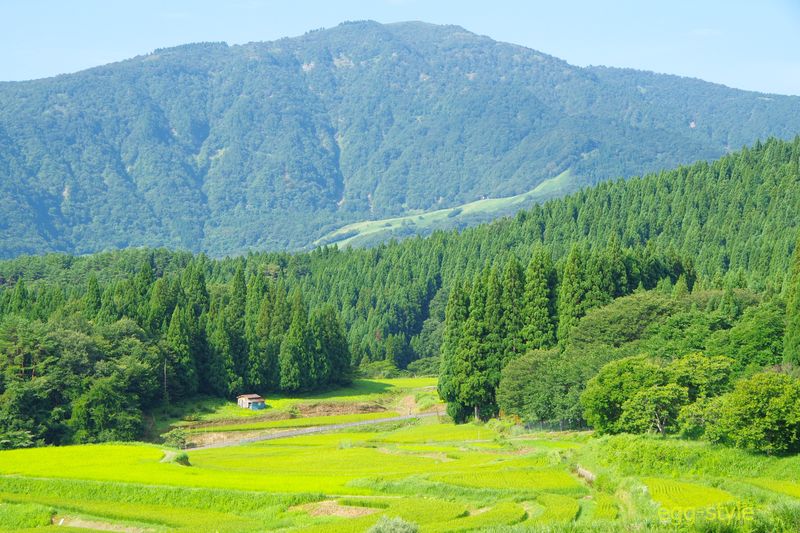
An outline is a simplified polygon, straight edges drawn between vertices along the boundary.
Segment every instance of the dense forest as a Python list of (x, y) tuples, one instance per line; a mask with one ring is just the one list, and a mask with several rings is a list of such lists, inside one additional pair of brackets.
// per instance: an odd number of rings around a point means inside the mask
[[(104, 253), (81, 257), (51, 254), (0, 261), (0, 424), (4, 446), (127, 439), (141, 436), (144, 412), (156, 405), (202, 393), (228, 397), (240, 391), (301, 391), (345, 383), (355, 370), (370, 375), (404, 372), (440, 373), (440, 391), (456, 420), (507, 413), (530, 423), (577, 427), (588, 424), (603, 432), (640, 430), (675, 431), (717, 439), (734, 439), (735, 431), (708, 427), (707, 420), (733, 424), (730, 413), (744, 404), (738, 399), (766, 378), (790, 410), (797, 353), (800, 266), (791, 267), (798, 232), (800, 137), (792, 142), (770, 140), (715, 161), (625, 181), (605, 183), (491, 224), (353, 251), (326, 247), (305, 254), (261, 253), (219, 260), (183, 252), (144, 249)], [(648, 425), (647, 408), (669, 404), (682, 408), (678, 413), (657, 411), (659, 423)], [(710, 376), (703, 385), (687, 381), (688, 369), (707, 368)], [(636, 398), (634, 403), (601, 404), (592, 398)], [(781, 377), (762, 377), (763, 369), (784, 365)], [(620, 367), (625, 375), (648, 377), (613, 383)], [(777, 443), (775, 453), (793, 449)]]
[[(86, 253), (137, 246), (177, 248), (219, 256), (256, 250), (297, 250), (349, 222), (410, 214), (528, 191), (548, 179), (567, 173), (569, 191), (610, 178), (633, 176), (702, 159), (712, 159), (768, 136), (790, 137), (800, 130), (800, 98), (741, 91), (692, 79), (612, 68), (579, 68), (536, 51), (491, 40), (458, 27), (408, 23), (383, 25), (365, 20), (291, 39), (234, 46), (212, 43), (181, 46), (70, 75), (24, 82), (0, 83), (0, 258), (48, 252)], [(707, 206), (697, 205), (699, 220), (686, 219), (688, 240)], [(626, 227), (638, 239), (659, 227)], [(657, 199), (648, 191), (639, 191), (647, 199)]]

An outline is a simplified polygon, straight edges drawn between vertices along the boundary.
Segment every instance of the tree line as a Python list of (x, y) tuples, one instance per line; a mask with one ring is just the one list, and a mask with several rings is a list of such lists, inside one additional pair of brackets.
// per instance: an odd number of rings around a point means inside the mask
[(800, 453), (800, 345), (799, 341), (800, 241), (795, 253), (785, 293), (772, 295), (740, 289), (690, 291), (686, 284), (661, 282), (653, 291), (639, 291), (587, 312), (575, 325), (563, 346), (536, 347), (504, 365), (497, 390), (498, 407), (507, 415), (539, 427), (591, 427), (601, 433), (638, 433), (675, 434), (772, 454)]
[(299, 288), (288, 290), (282, 282), (263, 275), (245, 276), (243, 266), (236, 270), (229, 284), (207, 285), (202, 259), (191, 261), (185, 268), (157, 277), (149, 260), (145, 260), (135, 275), (103, 285), (91, 274), (83, 290), (70, 290), (55, 283), (29, 290), (23, 278), (0, 297), (0, 427), (10, 442), (66, 443), (140, 438), (144, 427), (143, 412), (159, 404), (205, 394), (229, 398), (244, 391), (271, 392), (309, 391), (348, 383), (351, 378), (351, 357), (339, 314), (333, 305), (320, 305), (309, 309)]
[(586, 312), (639, 289), (654, 289), (662, 279), (688, 288), (694, 285), (695, 275), (691, 262), (668, 254), (642, 248), (623, 248), (613, 239), (606, 248), (592, 250), (585, 246), (575, 245), (561, 267), (557, 268), (548, 249), (537, 245), (525, 269), (514, 255), (486, 267), (471, 280), (458, 283), (451, 290), (446, 308), (439, 378), (439, 395), (448, 402), (448, 411), (455, 420), (462, 421), (469, 416), (484, 419), (497, 415), (498, 410), (496, 392), (501, 379), (501, 371), (507, 364), (526, 352), (554, 348), (567, 343), (572, 330)]

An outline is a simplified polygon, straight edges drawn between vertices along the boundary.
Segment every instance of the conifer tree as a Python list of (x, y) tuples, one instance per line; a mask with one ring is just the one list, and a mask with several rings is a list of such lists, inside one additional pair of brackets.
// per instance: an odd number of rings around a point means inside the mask
[(217, 312), (216, 316), (208, 321), (209, 356), (208, 373), (208, 382), (210, 389), (219, 395), (226, 396), (233, 392), (241, 392), (242, 385), (235, 374), (230, 339), (226, 322), (225, 313)]
[(311, 314), (309, 327), (315, 371), (318, 385), (327, 385), (331, 383), (340, 383), (346, 380), (349, 373), (349, 353), (343, 331), (335, 310), (332, 305), (326, 305), (321, 308), (317, 308)]
[(228, 332), (234, 371), (237, 377), (243, 380), (247, 372), (248, 349), (245, 328), (245, 322), (247, 290), (243, 266), (240, 262), (233, 277), (230, 298), (226, 310), (226, 324)]
[(170, 392), (170, 398), (184, 398), (196, 394), (198, 385), (195, 363), (191, 351), (192, 340), (191, 335), (190, 311), (177, 305), (173, 312), (165, 338), (168, 352), (167, 369), (167, 383), (165, 388)]
[(672, 291), (672, 297), (677, 300), (680, 300), (684, 298), (689, 295), (689, 289), (685, 274), (681, 274), (675, 284)]
[(578, 245), (572, 247), (564, 267), (558, 297), (558, 323), (557, 336), (559, 343), (565, 343), (571, 330), (583, 313), (586, 293), (583, 280), (583, 270), (586, 265)]
[(21, 313), (25, 311), (29, 303), (29, 293), (24, 279), (20, 277), (17, 281), (14, 287), (11, 298), (9, 309), (12, 313)]
[(555, 310), (556, 288), (556, 271), (549, 253), (543, 247), (539, 246), (533, 252), (525, 276), (525, 289), (522, 307), (523, 317), (523, 327), (521, 337), (527, 350), (547, 348), (555, 344)]
[(485, 279), (486, 287), (484, 313), (481, 319), (485, 333), (481, 341), (481, 349), (491, 361), (486, 362), (490, 368), (494, 367), (504, 356), (506, 333), (504, 321), (503, 290), (503, 281), (498, 267), (494, 265), (488, 271), (488, 275)]
[(315, 382), (316, 376), (311, 375), (310, 353), (307, 329), (307, 313), (299, 290), (294, 290), (292, 297), (292, 317), (291, 324), (281, 344), (279, 357), (280, 379), (280, 388), (284, 391), (291, 392), (305, 389)]
[(525, 345), (522, 335), (524, 325), (524, 302), (525, 282), (523, 269), (516, 256), (512, 254), (506, 265), (503, 273), (501, 306), (503, 320), (504, 342), (501, 367), (509, 361), (525, 352)]
[(329, 304), (321, 309), (318, 314), (319, 327), (318, 331), (325, 349), (330, 369), (330, 383), (343, 385), (348, 383), (352, 380), (351, 357), (349, 348), (342, 323), (333, 305)]
[(186, 297), (187, 305), (193, 312), (195, 317), (200, 317), (209, 307), (209, 296), (204, 272), (202, 266), (196, 262), (192, 262), (186, 269), (182, 281), (182, 286)]
[[(455, 405), (458, 384), (456, 372), (456, 356), (463, 332), (464, 325), (469, 315), (469, 294), (470, 288), (467, 284), (457, 280), (450, 291), (445, 311), (445, 321), (443, 330), (442, 343), (440, 351), (440, 365), (438, 387), (439, 394), (442, 399)], [(457, 418), (463, 419), (462, 415)]]
[(786, 313), (786, 325), (784, 337), (784, 360), (788, 363), (800, 366), (800, 238), (798, 240), (793, 257), (791, 270), (789, 278), (789, 282)]
[(279, 385), (278, 352), (280, 348), (280, 344), (276, 342), (271, 333), (272, 319), (272, 293), (268, 291), (261, 301), (255, 326), (255, 338), (250, 347), (251, 352), (248, 363), (248, 378), (251, 385), (255, 390), (277, 390)]
[(146, 322), (146, 326), (153, 332), (157, 332), (162, 329), (165, 323), (165, 318), (171, 316), (176, 305), (177, 298), (169, 281), (165, 278), (159, 278), (154, 283), (150, 292), (149, 305)]
[(470, 413), (477, 419), (484, 419), (493, 415), (496, 408), (494, 401), (494, 393), (491, 383), (492, 363), (498, 360), (487, 353), (487, 341), (488, 331), (486, 319), (487, 292), (490, 276), (490, 270), (486, 269), (474, 280), (470, 297), (469, 314), (464, 326), (453, 364), (456, 387), (455, 401), (452, 409), (448, 404), (448, 412), (460, 422)]
[(612, 235), (612, 237), (602, 256), (603, 269), (605, 278), (604, 289), (610, 299), (619, 297), (628, 293), (634, 287), (630, 287), (630, 281), (628, 278), (624, 252), (616, 235)]
[(85, 309), (88, 316), (92, 318), (99, 312), (101, 305), (101, 293), (97, 277), (93, 274), (91, 274), (88, 280), (84, 301)]

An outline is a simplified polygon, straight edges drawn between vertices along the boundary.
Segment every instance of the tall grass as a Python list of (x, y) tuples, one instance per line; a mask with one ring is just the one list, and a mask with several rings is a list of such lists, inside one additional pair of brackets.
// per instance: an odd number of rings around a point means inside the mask
[(0, 530), (14, 531), (26, 528), (35, 528), (49, 525), (54, 512), (51, 508), (42, 505), (34, 504), (8, 503), (4, 503), (0, 500)]

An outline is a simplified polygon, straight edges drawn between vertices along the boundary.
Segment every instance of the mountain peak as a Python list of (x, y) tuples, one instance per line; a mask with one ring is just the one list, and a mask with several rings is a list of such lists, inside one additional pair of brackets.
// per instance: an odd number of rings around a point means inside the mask
[[(497, 42), (459, 27), (413, 21), (387, 24), (357, 20), (294, 38), (242, 45), (202, 43), (156, 50), (153, 54), (57, 78), (0, 84), (0, 196), (5, 218), (0, 240), (0, 256), (47, 251), (85, 252), (139, 245), (176, 247), (222, 255), (256, 249), (299, 249), (340, 228), (369, 220), (413, 217), (462, 205), (481, 206), (483, 200), (537, 191), (536, 198), (555, 196), (601, 180), (653, 171), (700, 159), (710, 159), (769, 135), (787, 138), (800, 131), (800, 98), (756, 95), (694, 80), (615, 69), (583, 69), (524, 47)], [(408, 224), (393, 234), (401, 236), (435, 226)], [(438, 223), (460, 228), (462, 217), (446, 218)], [(490, 216), (490, 211), (476, 211), (475, 222)]]

